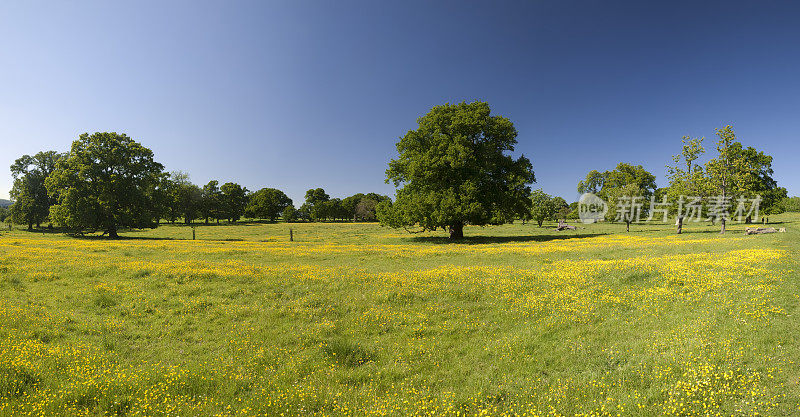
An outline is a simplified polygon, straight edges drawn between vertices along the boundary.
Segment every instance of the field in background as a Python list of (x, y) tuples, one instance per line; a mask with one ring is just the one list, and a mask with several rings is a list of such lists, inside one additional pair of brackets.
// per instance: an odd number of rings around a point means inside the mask
[[(800, 290), (798, 267), (800, 215), (774, 216), (787, 233), (745, 237), (742, 225), (731, 224), (727, 235), (719, 236), (717, 226), (689, 224), (682, 235), (674, 235), (674, 226), (636, 225), (626, 234), (623, 225), (590, 225), (573, 232), (557, 232), (534, 224), (465, 229), (465, 243), (449, 243), (444, 232), (412, 235), (371, 224), (248, 224), (197, 227), (195, 242), (190, 227), (166, 225), (154, 230), (123, 233), (128, 239), (113, 241), (20, 231), (0, 231), (0, 415), (53, 414), (92, 415), (363, 415), (443, 414), (610, 415), (792, 415), (800, 411), (800, 323), (797, 319)], [(288, 242), (289, 226), (296, 242)]]

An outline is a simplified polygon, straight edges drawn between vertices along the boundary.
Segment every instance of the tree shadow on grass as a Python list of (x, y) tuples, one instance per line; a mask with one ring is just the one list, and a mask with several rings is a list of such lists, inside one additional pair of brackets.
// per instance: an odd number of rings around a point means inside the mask
[(238, 220), (240, 221), (232, 222), (225, 221), (218, 223), (214, 222), (210, 222), (207, 224), (201, 221), (199, 222), (194, 222), (187, 224), (183, 222), (169, 223), (162, 223), (162, 225), (166, 225), (171, 227), (188, 228), (203, 228), (210, 227), (208, 228), (235, 226), (253, 226), (267, 224), (274, 224), (281, 223), (277, 221), (273, 222), (266, 220)]
[[(726, 232), (724, 234), (720, 233), (720, 229), (704, 230), (684, 230), (682, 234), (706, 234), (729, 235), (742, 235), (746, 233), (746, 228), (726, 228)], [(761, 225), (757, 227), (771, 227), (778, 228), (770, 225)], [(751, 225), (750, 227), (756, 227)]]
[(610, 234), (608, 233), (590, 233), (568, 234), (570, 232), (563, 232), (564, 234), (531, 235), (521, 236), (466, 236), (460, 240), (451, 240), (447, 237), (441, 236), (429, 236), (404, 238), (407, 240), (417, 243), (452, 244), (465, 244), (469, 245), (482, 244), (514, 243), (525, 242), (543, 242), (597, 237)]
[(119, 236), (115, 238), (110, 237), (106, 235), (68, 235), (76, 239), (85, 240), (108, 241), (126, 241), (124, 240), (134, 241), (138, 240), (143, 241), (176, 240), (188, 240), (186, 239), (178, 239), (171, 237), (162, 237), (140, 236)]
[(38, 228), (29, 229), (25, 228), (19, 228), (15, 230), (17, 230), (29, 233), (40, 234), (55, 234), (64, 233), (63, 229), (52, 227), (53, 228), (43, 227)]
[[(76, 231), (54, 227), (51, 228), (18, 229), (16, 230), (33, 234), (61, 234), (78, 239), (89, 240), (179, 240), (171, 237), (157, 237), (135, 236), (120, 236), (113, 239), (105, 234), (89, 233), (83, 234), (74, 232)], [(144, 231), (152, 229), (120, 229), (118, 233), (132, 233)]]

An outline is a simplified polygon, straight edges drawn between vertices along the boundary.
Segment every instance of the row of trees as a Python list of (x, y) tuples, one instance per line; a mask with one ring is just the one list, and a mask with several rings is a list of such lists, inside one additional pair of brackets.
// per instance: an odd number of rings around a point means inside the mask
[(25, 224), (31, 229), (46, 222), (77, 232), (102, 231), (115, 238), (119, 228), (134, 228), (155, 227), (163, 218), (174, 223), (180, 219), (187, 224), (199, 219), (205, 222), (225, 220), (235, 222), (244, 217), (274, 221), (281, 217), (287, 221), (374, 220), (376, 205), (390, 198), (375, 194), (357, 194), (344, 199), (332, 198), (321, 188), (309, 190), (304, 204), (296, 210), (292, 201), (281, 189), (264, 188), (252, 193), (237, 183), (229, 182), (221, 185), (215, 179), (201, 187), (192, 183), (184, 172), (165, 173), (163, 165), (154, 161), (152, 151), (123, 134), (111, 133), (82, 134), (66, 154), (50, 151), (22, 156), (12, 166), (13, 187), (10, 194), (14, 202), (8, 211), (0, 212), (3, 220), (8, 216), (14, 223)]
[[(665, 192), (670, 201), (677, 201), (681, 195), (689, 195), (701, 197), (706, 202), (711, 196), (735, 201), (740, 198), (753, 198), (760, 195), (762, 212), (766, 214), (776, 214), (783, 210), (782, 203), (787, 197), (787, 189), (778, 186), (773, 177), (772, 157), (751, 147), (745, 147), (737, 140), (732, 125), (716, 130), (717, 140), (715, 147), (717, 155), (703, 164), (697, 162), (706, 153), (703, 144), (704, 138), (693, 138), (686, 136), (682, 139), (683, 145), (680, 154), (673, 156), (674, 165), (667, 167), (670, 183)], [(725, 232), (727, 217), (718, 213), (711, 218), (721, 221), (721, 234)], [(679, 224), (684, 213), (678, 213)]]
[(569, 218), (572, 210), (569, 204), (561, 197), (548, 195), (542, 189), (532, 190), (531, 197), (531, 209), (522, 215), (522, 221), (535, 221), (541, 228), (544, 221), (551, 221), (565, 219)]
[(202, 219), (207, 225), (212, 219), (219, 223), (221, 219), (233, 222), (237, 221), (244, 215), (249, 202), (248, 190), (237, 183), (229, 182), (220, 186), (218, 180), (212, 180), (201, 188), (190, 181), (188, 174), (178, 171), (167, 174), (162, 179), (161, 193), (155, 197), (162, 199), (156, 204), (162, 209), (157, 216), (173, 223), (182, 218), (184, 223), (188, 224), (195, 220)]
[(332, 198), (321, 188), (307, 190), (305, 197), (305, 202), (297, 212), (297, 216), (302, 219), (306, 219), (314, 221), (341, 220), (366, 221), (373, 221), (377, 219), (376, 209), (378, 205), (383, 202), (391, 202), (391, 199), (387, 196), (371, 193), (366, 194), (360, 193), (354, 195), (343, 199), (336, 198)]
[(779, 210), (785, 212), (800, 212), (800, 197), (794, 196), (796, 197), (788, 197), (783, 199), (779, 205)]
[(720, 221), (722, 234), (730, 217), (723, 211), (715, 211), (711, 205), (735, 203), (740, 198), (761, 198), (760, 209), (763, 214), (773, 214), (788, 210), (795, 210), (793, 203), (800, 203), (797, 198), (789, 199), (785, 188), (779, 187), (773, 177), (772, 157), (751, 147), (744, 147), (737, 139), (731, 125), (716, 130), (717, 140), (715, 146), (716, 154), (704, 163), (699, 162), (706, 151), (703, 145), (704, 138), (683, 137), (681, 152), (673, 157), (673, 164), (667, 166), (669, 185), (664, 188), (656, 188), (655, 176), (642, 167), (621, 163), (613, 170), (604, 172), (590, 171), (584, 180), (579, 181), (577, 189), (579, 193), (594, 193), (609, 203), (609, 209), (606, 215), (607, 220), (623, 220), (630, 226), (632, 216), (620, 218), (616, 202), (625, 197), (640, 196), (647, 202), (640, 209), (646, 215), (651, 197), (660, 202), (666, 201), (668, 210), (682, 223), (686, 213), (678, 212), (687, 197), (698, 198), (700, 208), (713, 222)]
[[(512, 157), (518, 133), (509, 119), (492, 114), (487, 103), (481, 102), (439, 105), (418, 120), (418, 129), (407, 132), (397, 144), (398, 157), (390, 162), (385, 181), (398, 187), (396, 201), (377, 194), (358, 194), (343, 199), (332, 198), (321, 188), (307, 190), (304, 202), (298, 209), (282, 191), (268, 187), (252, 193), (236, 183), (212, 181), (202, 187), (192, 184), (187, 175), (179, 172), (165, 174), (163, 166), (153, 160), (153, 152), (123, 134), (109, 133), (82, 134), (67, 154), (45, 152), (20, 158), (11, 168), (15, 183), (11, 193), (15, 202), (10, 211), (13, 221), (33, 227), (47, 220), (73, 231), (101, 230), (116, 237), (118, 227), (150, 227), (162, 220), (191, 222), (197, 219), (235, 222), (243, 216), (274, 220), (281, 216), (285, 221), (378, 220), (384, 225), (414, 231), (447, 229), (452, 239), (462, 238), (464, 225), (504, 224), (518, 219), (535, 221), (541, 226), (545, 220), (575, 216), (577, 205), (537, 190), (532, 192), (530, 186), (535, 180), (531, 162), (524, 156)], [(609, 202), (608, 218), (617, 219), (615, 200), (627, 196), (665, 198), (674, 203), (683, 196), (721, 196), (728, 199), (761, 195), (766, 212), (800, 206), (800, 201), (786, 198), (786, 191), (773, 180), (772, 157), (738, 142), (730, 125), (718, 130), (717, 155), (703, 164), (698, 163), (705, 151), (702, 138), (684, 138), (682, 152), (674, 158), (674, 165), (668, 167), (670, 186), (658, 190), (654, 175), (639, 165), (620, 163), (612, 171), (592, 171), (577, 185), (580, 193), (592, 192)], [(727, 217), (718, 215), (724, 231)]]

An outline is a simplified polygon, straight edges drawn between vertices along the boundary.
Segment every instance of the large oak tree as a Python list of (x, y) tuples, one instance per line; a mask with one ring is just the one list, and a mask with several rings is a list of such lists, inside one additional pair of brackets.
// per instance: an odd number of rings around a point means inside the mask
[(530, 207), (530, 184), (536, 181), (531, 162), (524, 156), (515, 159), (506, 153), (514, 150), (517, 132), (510, 120), (502, 116), (492, 115), (488, 104), (484, 102), (437, 105), (426, 115), (418, 119), (418, 129), (410, 131), (396, 144), (399, 157), (391, 161), (387, 173), (387, 182), (393, 182), (398, 189), (395, 204), (380, 204), (378, 212), (381, 223), (396, 228), (418, 226), (425, 230), (447, 229), (451, 239), (463, 238), (463, 226), (507, 223), (526, 213)]
[(77, 232), (102, 230), (112, 237), (117, 237), (117, 230), (122, 227), (146, 227), (154, 225), (159, 212), (154, 197), (159, 186), (163, 166), (153, 160), (153, 152), (124, 134), (98, 132), (91, 135), (84, 133), (74, 142), (68, 155), (57, 163), (55, 169), (45, 182), (49, 195), (57, 197), (57, 202), (50, 210), (52, 220), (59, 225)]

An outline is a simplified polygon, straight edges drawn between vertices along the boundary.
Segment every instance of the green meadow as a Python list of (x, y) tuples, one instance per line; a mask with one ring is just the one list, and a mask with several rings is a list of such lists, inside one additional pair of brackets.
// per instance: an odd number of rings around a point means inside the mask
[(369, 223), (249, 223), (210, 225), (187, 226), (166, 224), (154, 230), (121, 231), (121, 239), (18, 230), (0, 232), (0, 415), (125, 415), (129, 416), (266, 415), (796, 415), (800, 410), (799, 234), (800, 216), (788, 213), (770, 219), (788, 232), (747, 237), (741, 224), (731, 224), (724, 236), (711, 224), (688, 224), (679, 236), (672, 225), (634, 224), (628, 234), (621, 224), (585, 225), (575, 231), (555, 232), (553, 223), (466, 228), (464, 241), (451, 243), (444, 232), (410, 234)]

